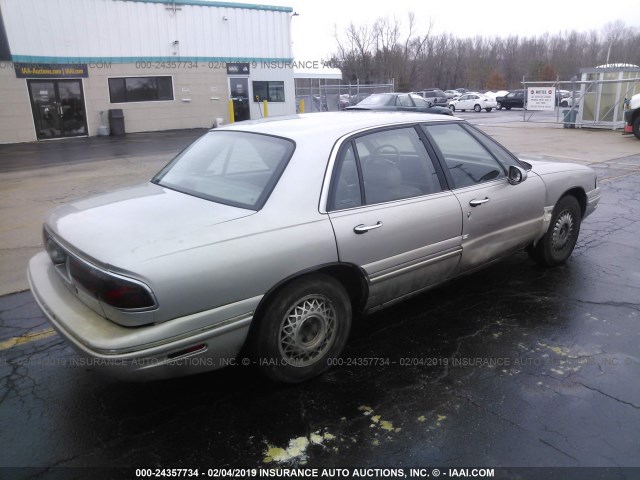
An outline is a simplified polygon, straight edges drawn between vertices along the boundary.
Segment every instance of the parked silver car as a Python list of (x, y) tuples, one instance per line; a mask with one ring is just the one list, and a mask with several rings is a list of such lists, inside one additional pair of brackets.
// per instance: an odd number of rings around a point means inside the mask
[(323, 372), (344, 349), (354, 313), (377, 310), (525, 248), (541, 264), (552, 266), (565, 261), (574, 249), (582, 220), (595, 210), (600, 197), (594, 170), (579, 164), (521, 161), (483, 133), (460, 119), (422, 113), (336, 112), (244, 122), (211, 131), (192, 144), (146, 184), (76, 201), (51, 212), (44, 225), (45, 251), (31, 258), (28, 271), (32, 292), (56, 330), (92, 364), (125, 378), (155, 379), (204, 371), (235, 363), (241, 349), (250, 356), (236, 362), (258, 364), (271, 379), (287, 382), (303, 381)]

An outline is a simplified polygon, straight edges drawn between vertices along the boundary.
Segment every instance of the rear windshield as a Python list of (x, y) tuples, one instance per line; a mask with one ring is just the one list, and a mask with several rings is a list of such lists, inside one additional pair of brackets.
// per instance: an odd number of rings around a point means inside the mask
[(151, 180), (152, 182), (167, 188), (216, 202), (258, 211), (263, 206), (278, 180), (291, 156), (295, 147), (292, 141), (277, 137), (245, 132), (221, 131), (214, 131), (206, 134), (181, 153)]
[(390, 99), (390, 95), (380, 94), (372, 94), (360, 102), (358, 105), (386, 105)]

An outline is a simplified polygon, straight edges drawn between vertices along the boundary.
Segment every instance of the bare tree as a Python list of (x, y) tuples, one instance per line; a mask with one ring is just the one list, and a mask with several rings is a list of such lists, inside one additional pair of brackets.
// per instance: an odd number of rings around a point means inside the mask
[(341, 35), (335, 34), (338, 48), (333, 57), (340, 65), (347, 79), (358, 79), (362, 82), (384, 83), (393, 78), (399, 90), (415, 90), (428, 87), (455, 88), (462, 86), (475, 89), (496, 88), (518, 88), (523, 77), (553, 80), (558, 76), (567, 80), (578, 73), (581, 67), (591, 67), (605, 63), (608, 56), (610, 63), (640, 64), (640, 29), (626, 26), (622, 21), (610, 22), (599, 32), (595, 30), (584, 32), (568, 31), (529, 37), (509, 36), (505, 38), (476, 36), (472, 38), (459, 38), (447, 33), (432, 36), (433, 22), (429, 22), (425, 33), (421, 33), (414, 14), (409, 12), (406, 28), (395, 18), (380, 18), (371, 26), (350, 24)]

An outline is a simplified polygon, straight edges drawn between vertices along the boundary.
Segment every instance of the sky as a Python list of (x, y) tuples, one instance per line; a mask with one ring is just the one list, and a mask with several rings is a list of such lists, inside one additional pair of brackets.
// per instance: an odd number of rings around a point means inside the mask
[(342, 33), (351, 21), (356, 25), (366, 24), (371, 25), (380, 17), (396, 17), (404, 26), (408, 25), (407, 13), (412, 11), (415, 15), (419, 33), (427, 33), (430, 21), (434, 22), (432, 32), (437, 33), (448, 32), (460, 37), (470, 37), (481, 35), (486, 37), (497, 36), (505, 37), (509, 35), (532, 36), (569, 30), (586, 31), (593, 29), (600, 31), (606, 23), (621, 19), (626, 26), (640, 28), (640, 0), (613, 0), (596, 2), (580, 1), (537, 0), (518, 2), (491, 0), (456, 0), (451, 2), (428, 0), (275, 0), (252, 1), (232, 0), (238, 3), (249, 3), (292, 7), (299, 15), (292, 18), (292, 30), (293, 52), (296, 59), (304, 61), (328, 58), (336, 49), (335, 31)]

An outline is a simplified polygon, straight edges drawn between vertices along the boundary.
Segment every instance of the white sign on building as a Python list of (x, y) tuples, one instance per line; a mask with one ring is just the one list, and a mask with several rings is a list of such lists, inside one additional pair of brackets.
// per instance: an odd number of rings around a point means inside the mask
[(527, 110), (544, 111), (553, 111), (555, 107), (556, 90), (555, 87), (527, 87)]

